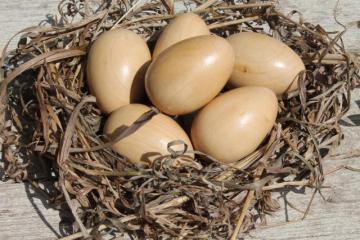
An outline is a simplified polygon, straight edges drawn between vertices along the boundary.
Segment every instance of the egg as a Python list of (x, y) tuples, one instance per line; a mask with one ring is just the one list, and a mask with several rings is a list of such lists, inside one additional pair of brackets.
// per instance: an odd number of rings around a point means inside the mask
[(157, 58), (160, 53), (169, 47), (180, 41), (193, 37), (203, 35), (209, 35), (210, 32), (206, 24), (201, 17), (196, 14), (192, 13), (185, 13), (179, 15), (170, 22), (168, 26), (167, 25), (157, 41), (153, 54), (153, 58)]
[(191, 137), (194, 148), (211, 156), (223, 163), (229, 163), (237, 161), (255, 151), (272, 129), (277, 116), (278, 104), (276, 95), (268, 88), (251, 86), (234, 89), (227, 92), (216, 98), (203, 108), (195, 118), (191, 130)]
[[(112, 149), (125, 157), (135, 163), (149, 163), (157, 159), (163, 155), (170, 155), (167, 149), (168, 143), (177, 140), (181, 140), (188, 146), (188, 150), (192, 150), (193, 148), (190, 140), (188, 136), (184, 131), (172, 118), (160, 113), (154, 116), (136, 131), (127, 137), (112, 145)], [(143, 114), (149, 111), (150, 107), (140, 104), (130, 104), (125, 106), (124, 106), (111, 113), (106, 122), (103, 130), (106, 135), (111, 136), (118, 128), (126, 126), (126, 127), (130, 126)], [(174, 150), (179, 151), (183, 150), (183, 146), (178, 145), (173, 147)], [(194, 156), (191, 154), (186, 154), (190, 157)]]
[(145, 41), (135, 33), (131, 31), (123, 29), (115, 29), (102, 34), (94, 43), (91, 48), (88, 56), (87, 67), (87, 80), (91, 93), (96, 97), (99, 108), (105, 113), (109, 113), (122, 106), (131, 103), (141, 101), (146, 95), (144, 87), (144, 78), (147, 67), (151, 59), (151, 54)]
[(229, 81), (229, 85), (233, 87), (250, 86), (262, 86), (272, 89), (277, 95), (281, 95), (286, 92), (290, 92), (295, 90), (298, 88), (297, 81), (298, 74), (305, 69), (304, 64), (299, 56), (290, 48), (282, 42), (264, 34), (249, 32), (243, 32), (229, 36), (228, 40), (235, 52), (235, 63), (234, 70)]
[(234, 63), (234, 53), (232, 48), (226, 40), (217, 36), (210, 35), (208, 36), (200, 36), (181, 41), (170, 47), (158, 56), (150, 66), (146, 74), (145, 83), (146, 91), (153, 104), (162, 111), (170, 115), (180, 115), (192, 112), (200, 108), (206, 104), (220, 92), (228, 80), (232, 72)]

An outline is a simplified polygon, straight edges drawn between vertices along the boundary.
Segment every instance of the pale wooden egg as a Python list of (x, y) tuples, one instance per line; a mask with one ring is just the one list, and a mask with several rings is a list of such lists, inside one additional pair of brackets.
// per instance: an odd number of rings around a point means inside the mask
[(191, 134), (191, 138), (195, 149), (199, 150), (211, 156), (224, 163), (230, 163), (241, 159), (256, 150), (273, 127), (278, 111), (278, 104), (276, 95), (270, 89), (262, 87), (242, 87), (227, 92), (216, 98), (203, 108), (196, 117), (192, 125)]
[(150, 66), (147, 72), (145, 80), (145, 85), (147, 93), (152, 103), (162, 111), (170, 115), (178, 115), (190, 113), (200, 108), (206, 104), (218, 94), (225, 85), (229, 78), (233, 69), (234, 59), (234, 53), (232, 48), (226, 40), (219, 36), (200, 36), (184, 40), (170, 47), (161, 54), (158, 57)]
[[(190, 139), (182, 128), (174, 120), (167, 116), (161, 113), (156, 115), (142, 126), (136, 131), (127, 137), (112, 145), (112, 149), (125, 157), (135, 163), (149, 163), (162, 156), (171, 154), (167, 151), (168, 143), (177, 140), (181, 140), (188, 146), (188, 150), (193, 150)], [(124, 106), (111, 113), (104, 126), (104, 133), (111, 137), (115, 130), (122, 126), (131, 126), (141, 115), (150, 110), (150, 107), (140, 104), (130, 104), (125, 106)], [(173, 149), (180, 152), (183, 148), (183, 146), (174, 146)], [(186, 154), (190, 157), (193, 157), (193, 154)]]
[(180, 41), (193, 37), (203, 35), (209, 35), (210, 32), (206, 24), (201, 17), (196, 14), (192, 13), (184, 13), (174, 18), (164, 30), (157, 41), (153, 54), (153, 59), (157, 58), (160, 53), (169, 47)]
[(114, 29), (103, 34), (96, 40), (92, 46), (88, 56), (87, 69), (87, 80), (91, 93), (96, 97), (98, 106), (105, 113), (109, 113), (122, 106), (131, 103), (141, 101), (146, 96), (144, 86), (144, 78), (147, 67), (151, 59), (151, 54), (145, 41), (135, 33), (131, 31), (123, 29)]
[(305, 69), (304, 64), (299, 56), (290, 48), (285, 44), (278, 40), (264, 34), (249, 32), (243, 32), (229, 36), (228, 40), (234, 49), (235, 55), (235, 63), (233, 72), (229, 83), (231, 87), (252, 86), (263, 86), (271, 89), (278, 95), (296, 90), (298, 88), (297, 79), (298, 74)]

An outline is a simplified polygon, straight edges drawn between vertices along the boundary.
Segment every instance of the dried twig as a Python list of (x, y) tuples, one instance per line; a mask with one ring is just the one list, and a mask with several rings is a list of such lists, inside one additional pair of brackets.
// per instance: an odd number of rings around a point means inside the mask
[[(242, 208), (241, 213), (236, 224), (235, 230), (234, 231), (231, 237), (231, 240), (236, 240), (238, 237), (239, 232), (241, 228), (243, 222), (250, 206), (250, 204), (253, 199), (255, 194), (255, 190), (250, 190), (249, 192), (248, 190), (247, 196), (244, 203)], [(260, 177), (263, 172), (264, 168), (265, 167), (261, 166), (256, 170), (256, 174), (255, 181), (258, 181)]]
[(257, 20), (260, 18), (257, 16), (253, 16), (255, 17), (249, 17), (242, 19), (220, 23), (209, 25), (209, 29), (215, 29), (219, 28), (233, 25), (237, 25), (239, 24), (248, 22)]

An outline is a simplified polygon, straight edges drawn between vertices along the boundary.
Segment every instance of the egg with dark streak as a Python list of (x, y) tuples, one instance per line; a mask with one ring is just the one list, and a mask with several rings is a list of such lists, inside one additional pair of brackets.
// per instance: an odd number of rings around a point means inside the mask
[[(192, 145), (188, 136), (175, 120), (163, 114), (159, 113), (151, 118), (151, 119), (133, 133), (111, 146), (112, 149), (125, 157), (134, 163), (140, 163), (147, 164), (152, 162), (157, 159), (170, 154), (168, 150), (168, 144), (173, 141), (180, 140), (188, 146), (188, 150), (193, 150)], [(104, 126), (104, 133), (112, 139), (113, 135), (118, 129), (131, 126), (137, 119), (150, 110), (148, 106), (140, 104), (129, 104), (118, 109), (110, 114)], [(184, 150), (182, 145), (172, 146), (172, 150), (179, 151)], [(193, 153), (186, 153), (186, 157), (193, 158)]]

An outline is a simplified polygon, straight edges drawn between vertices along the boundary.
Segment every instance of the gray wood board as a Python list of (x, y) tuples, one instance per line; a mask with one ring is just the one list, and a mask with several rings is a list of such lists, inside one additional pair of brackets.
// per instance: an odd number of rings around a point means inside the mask
[[(360, 29), (358, 28), (360, 19), (360, 2), (357, 0), (340, 0), (336, 9), (334, 8), (339, 0), (278, 0), (281, 10), (286, 14), (295, 9), (302, 13), (305, 21), (312, 23), (319, 24), (328, 31), (340, 31), (344, 28), (335, 22), (334, 14), (339, 22), (347, 27), (347, 31), (343, 37), (345, 44), (345, 46), (349, 51), (360, 52)], [(294, 20), (298, 19), (296, 13), (293, 18)]]
[[(315, 199), (308, 217), (303, 221), (284, 224), (287, 220), (291, 221), (301, 218), (302, 214), (283, 204), (281, 210), (268, 219), (268, 224), (272, 227), (259, 227), (248, 235), (240, 236), (249, 239), (356, 239), (360, 238), (360, 193), (358, 189), (360, 185), (360, 174), (346, 170), (342, 170), (326, 178), (326, 184), (333, 187), (323, 191), (328, 201), (323, 201), (318, 194)], [(0, 185), (0, 240), (5, 239), (56, 239), (59, 232), (59, 212), (46, 206), (37, 193), (33, 193), (29, 185), (21, 184), (6, 183)], [(7, 40), (19, 30), (32, 25), (37, 25), (40, 21), (45, 20), (55, 11), (59, 0), (14, 0), (10, 1), (0, 1), (0, 50), (4, 46)], [(332, 16), (336, 0), (279, 0), (282, 11), (286, 13), (293, 9), (297, 9), (304, 14), (305, 21), (318, 23), (330, 31), (343, 29), (334, 20)], [(358, 1), (348, 0), (341, 0), (338, 10), (338, 20), (350, 27), (344, 37), (345, 45), (348, 50), (360, 53), (360, 31), (353, 22), (360, 20), (360, 5)], [(360, 129), (359, 125), (360, 119), (358, 102), (360, 98), (360, 90), (355, 90), (353, 97), (353, 104), (346, 121), (355, 125), (351, 127), (343, 127), (346, 136), (339, 151), (344, 152), (354, 149), (360, 148)], [(289, 192), (286, 196), (288, 201), (304, 211), (311, 196), (311, 190), (307, 189), (305, 193), (301, 192)], [(350, 165), (354, 167), (360, 167), (360, 157), (346, 160), (325, 162), (325, 170), (327, 171), (341, 165)], [(280, 197), (280, 203), (285, 202)]]
[[(43, 22), (52, 18), (53, 14), (57, 12), (57, 6), (60, 1), (58, 0), (0, 0), (0, 50), (2, 50), (9, 39), (15, 34), (21, 30), (28, 27), (33, 26), (39, 25), (40, 22)], [(17, 41), (13, 41), (11, 46), (14, 47)]]
[(21, 239), (32, 240), (55, 239), (59, 236), (59, 212), (51, 208), (43, 201), (38, 193), (33, 191), (33, 190), (29, 184), (2, 184), (0, 187), (0, 240), (14, 239), (15, 240)]

